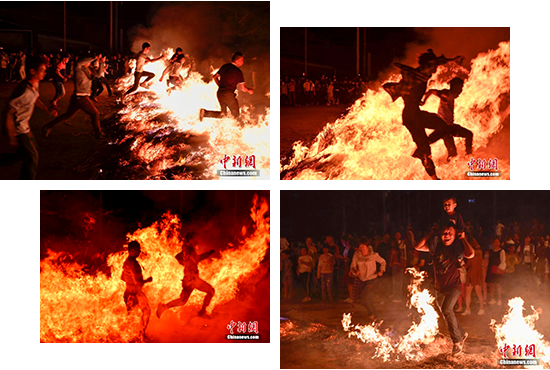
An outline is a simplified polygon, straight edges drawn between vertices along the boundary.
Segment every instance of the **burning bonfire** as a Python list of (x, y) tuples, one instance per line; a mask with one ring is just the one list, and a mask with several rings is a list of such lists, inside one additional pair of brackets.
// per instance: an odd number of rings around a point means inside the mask
[[(163, 61), (147, 64), (146, 69), (156, 74), (152, 84), (148, 89), (142, 87), (135, 93), (124, 98), (125, 107), (120, 110), (107, 129), (113, 131), (116, 139), (108, 144), (130, 152), (130, 157), (119, 160), (116, 167), (116, 172), (129, 174), (126, 176), (148, 179), (218, 179), (217, 171), (225, 169), (223, 159), (229, 157), (228, 165), (235, 163), (250, 163), (252, 155), (255, 163), (247, 169), (260, 169), (260, 178), (269, 178), (269, 108), (258, 114), (249, 106), (242, 106), (241, 111), (241, 122), (229, 117), (218, 119), (206, 118), (201, 122), (198, 117), (201, 108), (219, 110), (219, 106), (216, 96), (217, 86), (213, 80), (206, 82), (201, 74), (188, 67), (183, 71), (184, 81), (181, 87), (168, 90), (166, 83), (158, 80), (166, 66)], [(116, 89), (123, 93), (133, 84), (133, 73), (117, 81)], [(169, 50), (166, 55), (168, 60), (173, 52)], [(109, 174), (110, 179), (118, 174)]]
[[(108, 255), (107, 263), (110, 268), (110, 274), (99, 272), (95, 275), (85, 274), (83, 266), (71, 261), (70, 254), (48, 251), (48, 256), (40, 262), (40, 342), (136, 342), (145, 340), (140, 334), (140, 314), (137, 310), (127, 311), (123, 296), (125, 284), (121, 279), (123, 264), (129, 254), (126, 250)], [(252, 232), (243, 227), (241, 240), (239, 244), (220, 251), (219, 257), (206, 260), (199, 264), (202, 278), (208, 281), (216, 290), (207, 312), (212, 315), (222, 306), (236, 298), (240, 283), (244, 283), (260, 270), (260, 263), (265, 256), (269, 246), (269, 206), (266, 200), (255, 195), (250, 213), (255, 226)], [(146, 274), (153, 277), (153, 282), (145, 285), (144, 291), (153, 310), (162, 302), (179, 295), (181, 290), (182, 268), (174, 257), (181, 250), (182, 242), (179, 237), (181, 223), (177, 216), (166, 213), (161, 220), (128, 235), (128, 241), (139, 241), (142, 251), (139, 261)], [(184, 308), (165, 314), (172, 323), (178, 320), (178, 312), (192, 309), (195, 316), (204, 298), (204, 293), (195, 290)], [(163, 342), (162, 334), (166, 329), (161, 320), (152, 315), (147, 336)]]
[(438, 315), (433, 306), (434, 298), (427, 289), (420, 290), (420, 286), (425, 279), (425, 274), (410, 268), (406, 271), (413, 275), (413, 279), (408, 288), (411, 294), (411, 298), (409, 302), (409, 308), (414, 307), (422, 317), (419, 324), (413, 322), (407, 333), (404, 337), (396, 337), (388, 333), (382, 334), (379, 329), (380, 324), (362, 325), (351, 326), (351, 314), (344, 314), (342, 321), (344, 331), (349, 332), (348, 337), (354, 336), (366, 343), (374, 343), (376, 347), (374, 358), (380, 358), (385, 362), (393, 359), (398, 360), (401, 358), (408, 360), (420, 360), (424, 358), (426, 354), (422, 351), (422, 345), (428, 344), (434, 341), (438, 331)]
[(503, 317), (501, 324), (497, 324), (494, 318), (491, 322), (491, 328), (495, 333), (499, 353), (501, 358), (515, 359), (534, 358), (540, 360), (540, 365), (544, 368), (550, 368), (550, 342), (544, 340), (544, 336), (535, 329), (535, 323), (539, 318), (540, 311), (536, 311), (532, 306), (533, 314), (524, 317), (523, 299), (517, 297), (509, 300), (508, 304), (510, 308), (508, 314)]
[[(326, 125), (310, 145), (299, 142), (294, 143), (292, 155), (281, 160), (281, 178), (286, 179), (427, 179), (426, 174), (420, 161), (412, 157), (416, 147), (409, 132), (402, 124), (402, 113), (404, 105), (402, 99), (392, 102), (391, 96), (381, 88), (370, 90), (352, 106), (346, 116)], [(469, 179), (465, 174), (469, 171), (497, 169), (500, 173), (499, 179), (510, 179), (509, 141), (497, 140), (498, 135), (509, 122), (510, 116), (510, 42), (500, 42), (498, 49), (479, 54), (471, 63), (470, 71), (453, 62), (439, 67), (436, 73), (428, 83), (428, 89), (442, 89), (450, 87), (447, 82), (456, 76), (465, 79), (463, 90), (455, 102), (455, 123), (473, 131), (473, 154), (465, 157), (462, 139), (455, 138), (460, 155), (447, 163), (447, 153), (441, 140), (432, 145), (432, 156), (441, 179)], [(422, 109), (433, 113), (437, 113), (438, 99), (431, 96)], [(397, 82), (401, 76), (393, 76), (388, 82)], [(492, 163), (491, 169), (477, 163)], [(494, 147), (500, 148), (495, 153)], [(476, 166), (468, 167), (475, 162)]]

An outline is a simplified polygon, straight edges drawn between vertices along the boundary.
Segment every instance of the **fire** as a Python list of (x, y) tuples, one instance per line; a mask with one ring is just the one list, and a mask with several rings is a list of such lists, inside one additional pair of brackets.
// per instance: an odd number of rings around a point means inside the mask
[[(96, 276), (87, 275), (83, 270), (83, 266), (70, 262), (71, 255), (48, 251), (48, 256), (40, 264), (40, 342), (133, 342), (142, 340), (139, 334), (140, 314), (137, 309), (128, 314), (123, 299), (125, 284), (121, 279), (123, 264), (128, 255), (127, 250), (108, 255), (107, 262), (111, 270), (110, 277), (100, 272)], [(256, 272), (269, 247), (269, 206), (266, 200), (255, 195), (250, 215), (255, 224), (255, 228), (234, 247), (220, 251), (220, 257), (203, 260), (199, 265), (200, 277), (214, 286), (215, 294), (208, 309), (209, 314), (236, 297), (239, 283), (244, 282)], [(182, 244), (179, 237), (180, 221), (177, 216), (166, 213), (161, 220), (128, 235), (128, 239), (140, 241), (142, 253), (138, 259), (143, 269), (144, 277), (153, 276), (153, 282), (146, 284), (143, 288), (153, 312), (148, 330), (149, 334), (155, 335), (155, 323), (159, 323), (154, 313), (158, 304), (178, 297), (181, 291), (181, 282), (184, 272), (174, 257), (181, 250)], [(185, 307), (198, 311), (205, 294), (195, 290)], [(175, 309), (164, 316), (176, 315), (179, 310)]]
[[(281, 170), (283, 179), (427, 179), (426, 174), (419, 160), (411, 156), (416, 147), (408, 131), (402, 124), (402, 112), (404, 105), (402, 99), (392, 102), (391, 98), (381, 87), (376, 90), (369, 89), (365, 95), (353, 104), (346, 116), (326, 125), (309, 146), (299, 141), (293, 144), (293, 156), (282, 163)], [(455, 102), (455, 123), (472, 131), (474, 135), (473, 148), (473, 157), (485, 159), (495, 158), (488, 146), (489, 141), (501, 131), (510, 114), (510, 42), (500, 42), (498, 49), (479, 54), (471, 63), (470, 72), (454, 63), (441, 66), (427, 86), (434, 89), (449, 88), (447, 81), (456, 76), (467, 77), (463, 91)], [(466, 179), (467, 163), (471, 158), (464, 156), (463, 138), (454, 138), (460, 156), (446, 163), (446, 150), (441, 140), (432, 145), (432, 154), (440, 179)], [(497, 157), (501, 176), (497, 179), (510, 179), (509, 152), (505, 158)], [(422, 109), (437, 113), (438, 99), (431, 97)]]
[[(254, 155), (256, 166), (260, 171), (261, 178), (269, 178), (269, 129), (270, 111), (268, 107), (261, 115), (253, 114), (248, 106), (241, 106), (242, 124), (232, 118), (215, 119), (206, 118), (200, 123), (199, 116), (200, 109), (220, 110), (216, 96), (217, 86), (213, 80), (208, 83), (204, 82), (202, 75), (188, 68), (181, 73), (185, 79), (182, 87), (168, 92), (166, 82), (158, 81), (165, 67), (165, 62), (159, 61), (147, 65), (145, 69), (156, 74), (148, 91), (142, 88), (125, 98), (125, 107), (120, 111), (117, 124), (124, 128), (124, 136), (111, 143), (120, 146), (130, 146), (140, 168), (146, 167), (147, 179), (165, 178), (167, 172), (175, 179), (213, 179), (218, 178), (216, 171), (224, 168), (220, 161), (226, 155), (243, 157)], [(117, 80), (117, 90), (126, 91), (134, 82), (133, 74)], [(119, 163), (122, 167), (131, 165), (128, 161)], [(173, 53), (169, 49), (166, 60)]]
[[(520, 346), (524, 351), (527, 346), (534, 345), (536, 353), (534, 357), (540, 360), (540, 365), (544, 368), (550, 367), (550, 343), (544, 339), (544, 336), (535, 329), (535, 323), (539, 317), (539, 313), (532, 307), (533, 313), (527, 316), (523, 315), (524, 307), (523, 309), (524, 300), (518, 297), (509, 300), (508, 305), (510, 308), (508, 313), (503, 318), (501, 323), (497, 325), (496, 320), (492, 319), (490, 324), (491, 328), (495, 333), (498, 349), (499, 351), (507, 346), (511, 347), (507, 354), (507, 358), (524, 358), (525, 352), (518, 356), (514, 356), (512, 351), (513, 345)], [(503, 358), (503, 354), (500, 354), (499, 358)]]
[(421, 320), (419, 324), (413, 322), (407, 333), (404, 337), (395, 338), (387, 333), (382, 334), (379, 329), (380, 323), (367, 325), (363, 326), (359, 325), (351, 326), (351, 314), (344, 314), (342, 321), (344, 331), (349, 332), (348, 337), (354, 336), (366, 343), (374, 343), (376, 346), (374, 358), (381, 358), (384, 362), (389, 361), (393, 358), (399, 361), (399, 356), (403, 356), (407, 360), (421, 360), (426, 356), (421, 350), (421, 346), (427, 344), (432, 343), (438, 333), (438, 315), (433, 306), (435, 298), (431, 295), (427, 289), (420, 290), (420, 287), (425, 278), (424, 273), (419, 272), (411, 268), (406, 270), (414, 276), (408, 288), (411, 295), (409, 307), (414, 307), (421, 316)]

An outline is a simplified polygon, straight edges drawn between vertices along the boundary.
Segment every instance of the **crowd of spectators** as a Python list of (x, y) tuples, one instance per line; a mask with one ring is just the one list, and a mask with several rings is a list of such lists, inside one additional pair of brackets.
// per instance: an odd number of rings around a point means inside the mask
[[(434, 271), (431, 253), (415, 251), (415, 245), (431, 230), (435, 230), (440, 226), (435, 222), (428, 231), (415, 230), (411, 225), (396, 227), (384, 233), (371, 224), (365, 235), (344, 232), (335, 236), (328, 235), (317, 239), (309, 237), (304, 240), (289, 240), (281, 237), (281, 298), (283, 302), (337, 301), (342, 300), (351, 304), (360, 303), (361, 281), (358, 271), (357, 256), (375, 256), (378, 276), (386, 280), (386, 289), (381, 294), (394, 303), (406, 302), (408, 292), (406, 288), (410, 275), (405, 272), (410, 267), (427, 274), (426, 286), (432, 290)], [(454, 310), (464, 315), (476, 314), (483, 315), (487, 305), (506, 305), (508, 287), (521, 286), (541, 292), (550, 290), (550, 228), (547, 223), (534, 219), (526, 222), (512, 221), (504, 225), (499, 219), (492, 230), (483, 230), (480, 226), (467, 221), (463, 227), (467, 239), (476, 252), (472, 259), (462, 259), (459, 270), (462, 284), (462, 294)]]
[(311, 79), (304, 77), (294, 77), (286, 76), (280, 80), (281, 90), (281, 106), (326, 106), (342, 104), (351, 104), (365, 93), (368, 89), (368, 83), (360, 78), (352, 79), (330, 79), (324, 75), (317, 79)]

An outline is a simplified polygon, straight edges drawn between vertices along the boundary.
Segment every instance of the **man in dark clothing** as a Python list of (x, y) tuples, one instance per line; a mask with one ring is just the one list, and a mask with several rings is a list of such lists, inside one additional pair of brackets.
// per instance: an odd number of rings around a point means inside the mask
[[(417, 146), (417, 149), (412, 156), (420, 159), (428, 175), (433, 179), (438, 179), (435, 170), (435, 166), (431, 157), (431, 151), (430, 144), (443, 138), (447, 149), (449, 158), (456, 155), (456, 147), (453, 139), (449, 134), (449, 128), (441, 118), (435, 114), (420, 110), (420, 103), (427, 89), (427, 82), (436, 71), (438, 66), (453, 61), (461, 62), (462, 57), (457, 57), (453, 59), (449, 59), (442, 56), (437, 57), (430, 48), (427, 53), (422, 54), (419, 58), (419, 67), (415, 68), (398, 63), (394, 64), (402, 71), (403, 79), (398, 83), (387, 83), (382, 86), (390, 95), (394, 101), (401, 97), (403, 98), (405, 105), (402, 115), (403, 124), (409, 131), (413, 139)], [(431, 135), (429, 140), (425, 131), (426, 127), (435, 130)]]
[(245, 93), (253, 94), (253, 89), (246, 87), (243, 74), (240, 68), (244, 63), (244, 57), (242, 53), (237, 52), (232, 56), (232, 62), (222, 66), (214, 76), (214, 80), (219, 88), (217, 93), (217, 97), (221, 107), (221, 111), (210, 111), (203, 109), (200, 110), (200, 118), (201, 122), (204, 117), (219, 118), (226, 115), (227, 110), (228, 108), (234, 118), (240, 117), (239, 104), (236, 97), (236, 91), (238, 86)]
[(151, 311), (148, 300), (142, 289), (145, 283), (152, 282), (153, 278), (144, 279), (143, 276), (141, 267), (137, 259), (141, 252), (141, 247), (138, 241), (133, 241), (128, 244), (128, 251), (129, 255), (123, 265), (123, 270), (121, 278), (126, 284), (126, 289), (124, 293), (124, 300), (126, 304), (128, 312), (137, 307), (142, 311), (141, 326), (142, 324), (141, 332), (142, 336), (145, 332), (150, 318)]
[(182, 248), (182, 252), (178, 253), (175, 257), (180, 264), (184, 267), (184, 276), (182, 280), (182, 290), (180, 297), (171, 301), (166, 304), (160, 303), (156, 313), (159, 319), (165, 310), (172, 308), (185, 305), (194, 289), (207, 293), (201, 309), (198, 316), (206, 316), (206, 309), (210, 303), (214, 295), (215, 291), (213, 287), (208, 283), (200, 278), (198, 267), (199, 262), (211, 256), (216, 251), (212, 250), (199, 255), (196, 251), (196, 242), (194, 233), (188, 233), (184, 241)]
[(463, 351), (464, 342), (468, 335), (459, 324), (454, 312), (454, 307), (461, 293), (461, 283), (459, 269), (459, 258), (462, 256), (467, 259), (473, 258), (475, 254), (474, 250), (465, 237), (464, 232), (458, 233), (458, 239), (462, 240), (462, 245), (456, 241), (457, 233), (455, 223), (449, 222), (441, 228), (441, 238), (435, 237), (433, 230), (424, 237), (415, 247), (416, 250), (423, 252), (428, 252), (433, 256), (433, 260), (436, 290), (444, 297), (442, 305), (440, 307), (446, 322), (453, 344), (452, 356), (456, 356)]

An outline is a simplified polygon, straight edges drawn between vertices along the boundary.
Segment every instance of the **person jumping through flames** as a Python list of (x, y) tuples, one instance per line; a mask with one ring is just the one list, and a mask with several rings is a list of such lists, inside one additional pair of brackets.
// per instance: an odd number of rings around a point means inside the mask
[[(145, 71), (143, 69), (146, 64), (154, 62), (164, 58), (165, 54), (153, 59), (146, 55), (149, 54), (151, 47), (151, 43), (146, 42), (142, 44), (142, 50), (137, 54), (136, 61), (135, 76), (134, 85), (128, 90), (123, 95), (128, 95), (136, 91), (140, 86), (148, 88), (147, 82), (154, 78), (155, 74), (151, 72)], [(146, 77), (145, 81), (140, 84), (141, 77)]]
[(230, 111), (232, 116), (237, 119), (240, 116), (239, 105), (236, 95), (237, 86), (242, 91), (246, 93), (253, 94), (253, 89), (246, 87), (243, 73), (240, 68), (244, 65), (244, 55), (237, 51), (232, 57), (232, 62), (222, 66), (214, 76), (214, 80), (218, 87), (217, 97), (221, 107), (221, 111), (209, 111), (201, 108), (200, 113), (200, 121), (202, 121), (204, 117), (219, 118), (226, 115), (228, 108)]
[[(464, 343), (468, 335), (460, 325), (455, 315), (454, 308), (461, 293), (461, 284), (460, 275), (458, 267), (461, 256), (467, 259), (471, 259), (475, 256), (475, 252), (473, 248), (467, 240), (464, 232), (457, 232), (455, 223), (449, 222), (442, 226), (440, 238), (436, 237), (434, 228), (415, 246), (416, 250), (423, 252), (428, 252), (433, 256), (433, 260), (436, 289), (443, 298), (440, 308), (446, 322), (453, 344), (452, 355), (455, 356), (459, 354), (463, 351)], [(462, 245), (455, 241), (457, 236), (462, 241)]]
[(168, 88), (168, 93), (177, 88), (181, 88), (183, 84), (184, 79), (181, 75), (181, 71), (185, 62), (185, 55), (182, 53), (178, 54), (175, 54), (170, 61), (169, 65), (165, 69), (160, 77), (159, 81), (162, 82), (165, 76), (168, 75), (167, 84), (168, 86), (172, 85), (173, 86)]
[[(450, 82), (450, 89), (438, 90), (432, 89), (428, 91), (420, 103), (420, 105), (424, 105), (428, 98), (432, 95), (439, 97), (440, 101), (437, 115), (444, 120), (447, 125), (448, 125), (449, 133), (452, 137), (461, 137), (465, 138), (466, 154), (469, 155), (472, 153), (473, 133), (469, 130), (461, 126), (454, 123), (454, 106), (455, 99), (459, 96), (463, 89), (464, 81), (456, 76)], [(430, 144), (434, 142), (431, 134), (429, 137)]]
[(192, 293), (196, 289), (206, 293), (201, 310), (199, 312), (199, 316), (207, 317), (206, 310), (214, 295), (215, 291), (211, 285), (199, 277), (198, 263), (211, 256), (216, 251), (212, 250), (201, 254), (197, 254), (196, 247), (197, 247), (196, 236), (192, 231), (186, 235), (182, 248), (182, 252), (178, 253), (175, 257), (180, 264), (184, 266), (184, 276), (182, 280), (182, 291), (179, 298), (173, 300), (165, 304), (160, 302), (156, 312), (158, 319), (168, 309), (185, 305)]
[[(401, 69), (403, 78), (399, 83), (387, 83), (382, 86), (390, 95), (394, 101), (401, 97), (403, 98), (405, 104), (402, 115), (403, 124), (409, 131), (413, 139), (417, 146), (417, 150), (414, 152), (413, 157), (419, 158), (429, 176), (433, 179), (438, 179), (433, 161), (431, 155), (430, 142), (435, 142), (443, 137), (448, 153), (448, 158), (456, 156), (456, 149), (453, 138), (448, 133), (449, 129), (443, 120), (435, 114), (420, 110), (420, 103), (427, 89), (427, 82), (436, 71), (438, 66), (454, 61), (460, 64), (462, 60), (460, 56), (450, 59), (444, 57), (444, 55), (437, 57), (430, 48), (428, 52), (421, 54), (418, 60), (420, 67), (414, 68), (398, 63), (394, 64)], [(426, 127), (435, 130), (431, 135), (429, 140), (425, 131)]]
[(153, 278), (151, 277), (145, 279), (143, 278), (142, 269), (136, 258), (141, 254), (141, 247), (138, 241), (131, 241), (128, 245), (128, 251), (129, 255), (123, 265), (122, 279), (126, 284), (126, 289), (124, 293), (124, 299), (128, 312), (138, 307), (142, 312), (141, 325), (141, 334), (143, 335), (146, 331), (151, 313), (151, 311), (148, 300), (142, 289), (145, 283), (152, 282)]

